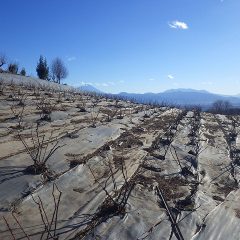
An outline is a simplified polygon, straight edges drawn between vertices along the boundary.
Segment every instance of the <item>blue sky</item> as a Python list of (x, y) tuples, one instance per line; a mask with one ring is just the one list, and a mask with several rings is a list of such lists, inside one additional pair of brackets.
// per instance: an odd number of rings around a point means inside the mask
[(232, 94), (240, 94), (240, 0), (21, 0), (0, 0), (1, 6), (1, 15), (0, 52), (4, 52), (11, 60), (19, 62), (20, 66), (24, 66), (29, 74), (36, 76), (35, 68), (40, 54), (45, 55), (49, 63), (56, 56), (61, 57), (65, 62), (69, 70), (69, 75), (65, 82), (71, 85), (78, 86), (83, 82), (92, 84), (103, 91), (116, 93), (121, 91), (142, 93), (147, 92), (159, 92), (173, 88), (184, 88), (205, 89), (215, 93)]

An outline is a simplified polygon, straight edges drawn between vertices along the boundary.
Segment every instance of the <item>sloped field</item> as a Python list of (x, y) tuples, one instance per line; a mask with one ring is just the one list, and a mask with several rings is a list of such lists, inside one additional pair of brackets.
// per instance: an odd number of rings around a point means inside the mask
[(0, 239), (211, 239), (240, 239), (240, 204), (239, 177), (240, 155), (239, 116), (226, 116), (201, 113), (197, 110), (189, 111), (171, 108), (149, 106), (82, 93), (76, 93), (70, 88), (59, 89), (56, 85), (40, 84), (26, 78), (21, 85), (2, 75), (3, 80), (0, 84)]

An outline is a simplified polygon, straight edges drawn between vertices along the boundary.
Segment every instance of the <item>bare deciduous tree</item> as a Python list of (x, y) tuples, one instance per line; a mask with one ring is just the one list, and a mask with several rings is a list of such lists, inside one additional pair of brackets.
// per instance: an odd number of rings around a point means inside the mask
[(68, 71), (62, 60), (59, 58), (55, 58), (52, 63), (51, 68), (53, 79), (56, 79), (56, 82), (60, 84), (61, 79), (63, 79), (67, 77), (68, 73)]
[(7, 58), (5, 54), (1, 53), (0, 54), (0, 67), (1, 67), (5, 64), (7, 63)]
[(13, 74), (17, 74), (18, 72), (18, 64), (16, 63), (9, 63), (8, 67), (8, 71)]
[(228, 101), (220, 100), (215, 101), (212, 105), (211, 110), (214, 113), (224, 114), (228, 114), (231, 108), (232, 108), (232, 104)]

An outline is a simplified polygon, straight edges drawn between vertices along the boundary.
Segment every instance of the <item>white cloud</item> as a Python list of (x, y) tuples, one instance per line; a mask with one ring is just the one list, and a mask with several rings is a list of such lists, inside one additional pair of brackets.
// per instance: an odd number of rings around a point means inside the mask
[(82, 81), (81, 84), (82, 85), (86, 85), (86, 84), (88, 85), (92, 85), (98, 87), (107, 87), (114, 86), (118, 83), (124, 83), (124, 81), (114, 82), (111, 81), (107, 82), (92, 82), (94, 83), (90, 82), (86, 82)]
[(68, 62), (76, 60), (76, 57), (74, 56), (70, 56), (72, 57), (67, 57), (67, 61), (70, 61)]
[(106, 83), (108, 82), (102, 83), (94, 82), (93, 86), (94, 85), (98, 87), (108, 87), (112, 84)]
[(177, 21), (178, 20), (170, 22), (168, 24), (170, 28), (178, 29), (182, 29), (185, 30), (189, 28), (187, 24), (185, 22)]
[(155, 81), (155, 79), (153, 78), (151, 78), (147, 80), (151, 81)]
[(170, 80), (174, 79), (174, 76), (170, 74), (166, 76), (169, 78), (167, 79), (172, 79)]
[(83, 81), (79, 84), (84, 85), (94, 85), (94, 84), (90, 82), (85, 82)]
[(208, 81), (204, 81), (200, 83), (203, 85), (210, 85), (208, 86), (213, 85), (213, 82), (209, 81)]
[(116, 85), (114, 84), (116, 83), (109, 81), (111, 82), (106, 83), (113, 86)]

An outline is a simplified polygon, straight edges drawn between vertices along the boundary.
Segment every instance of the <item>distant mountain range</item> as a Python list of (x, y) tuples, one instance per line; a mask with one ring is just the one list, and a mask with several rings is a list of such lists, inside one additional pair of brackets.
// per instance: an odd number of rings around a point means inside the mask
[(240, 106), (240, 95), (239, 97), (235, 96), (225, 96), (208, 92), (208, 91), (203, 90), (185, 89), (170, 89), (172, 90), (168, 90), (161, 93), (149, 93), (139, 94), (131, 93), (127, 93), (123, 92), (118, 94), (121, 96), (127, 97), (129, 98), (133, 98), (140, 102), (156, 102), (161, 103), (163, 102), (168, 104), (185, 105), (200, 105), (204, 107), (208, 107), (214, 102), (218, 100), (222, 100), (231, 102), (233, 106)]
[[(146, 93), (142, 94), (122, 92), (116, 95), (129, 98), (130, 99), (134, 99), (141, 103), (146, 103), (153, 102), (171, 104), (184, 106), (185, 105), (200, 105), (204, 107), (208, 107), (214, 102), (218, 100), (231, 101), (232, 105), (240, 107), (240, 95), (230, 96), (226, 96), (218, 94), (211, 93), (205, 90), (186, 89), (180, 88), (178, 89), (172, 89), (159, 93)], [(89, 91), (93, 92), (104, 93), (89, 84), (85, 88), (81, 87), (86, 90), (84, 91)]]

